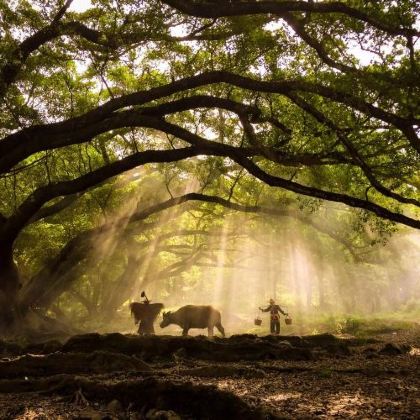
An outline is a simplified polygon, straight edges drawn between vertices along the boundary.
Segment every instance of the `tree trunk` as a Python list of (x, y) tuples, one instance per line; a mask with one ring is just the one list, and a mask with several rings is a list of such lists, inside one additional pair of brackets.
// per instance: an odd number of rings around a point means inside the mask
[(321, 274), (318, 274), (318, 283), (319, 303), (319, 307), (321, 311), (324, 311), (326, 308), (325, 286), (324, 281), (325, 281), (324, 276), (324, 271), (323, 269)]
[(119, 307), (132, 295), (134, 286), (136, 283), (135, 279), (139, 276), (139, 273), (142, 266), (142, 258), (137, 258), (129, 254), (127, 264), (123, 272), (112, 287), (113, 289), (108, 299), (101, 306), (104, 321), (108, 321), (112, 318)]
[(19, 327), (19, 323), (20, 317), (17, 302), (18, 293), (21, 286), (19, 274), (17, 267), (13, 259), (13, 249), (10, 244), (0, 243), (0, 334), (7, 334), (12, 333), (15, 329)]
[(69, 241), (56, 257), (52, 261), (48, 263), (33, 277), (24, 286), (20, 294), (20, 306), (23, 312), (28, 310), (32, 307), (40, 307), (47, 308), (66, 290), (70, 288), (74, 280), (78, 278), (78, 271), (81, 267), (81, 263), (90, 253), (92, 246), (92, 242), (88, 235), (81, 234)]
[(312, 285), (310, 282), (308, 285), (307, 283), (306, 296), (306, 309), (309, 310), (312, 308), (312, 293), (313, 295)]

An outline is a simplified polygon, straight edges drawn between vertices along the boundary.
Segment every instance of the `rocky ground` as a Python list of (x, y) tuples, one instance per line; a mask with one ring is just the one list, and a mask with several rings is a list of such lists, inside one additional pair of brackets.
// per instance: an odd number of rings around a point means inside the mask
[(418, 329), (362, 339), (329, 335), (266, 337), (243, 335), (211, 340), (204, 337), (183, 337), (164, 336), (142, 337), (117, 334), (100, 335), (93, 334), (74, 336), (64, 344), (54, 341), (23, 347), (13, 343), (0, 342), (0, 419), (213, 419), (344, 418), (413, 419), (420, 417), (420, 333)]

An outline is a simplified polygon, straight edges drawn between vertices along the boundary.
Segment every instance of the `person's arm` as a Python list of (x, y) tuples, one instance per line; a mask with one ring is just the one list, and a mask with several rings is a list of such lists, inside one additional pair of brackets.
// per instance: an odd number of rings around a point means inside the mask
[(269, 312), (271, 308), (271, 305), (269, 306), (268, 307), (264, 309), (260, 307), (259, 309), (263, 312)]
[(283, 314), (283, 315), (288, 316), (288, 313), (284, 312), (280, 306), (278, 306), (279, 311)]

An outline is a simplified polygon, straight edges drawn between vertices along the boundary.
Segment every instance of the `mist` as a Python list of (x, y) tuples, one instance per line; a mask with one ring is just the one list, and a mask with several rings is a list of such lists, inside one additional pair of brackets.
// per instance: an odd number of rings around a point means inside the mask
[[(127, 174), (117, 183), (127, 198), (122, 205), (112, 206), (97, 221), (101, 233), (92, 238), (91, 250), (79, 264), (84, 275), (75, 279), (71, 287), (59, 296), (55, 305), (55, 317), (59, 312), (77, 328), (107, 331), (136, 332), (129, 311), (129, 303), (141, 300), (140, 293), (144, 290), (153, 302), (163, 303), (166, 311), (173, 311), (184, 305), (211, 305), (221, 311), (226, 330), (229, 335), (242, 333), (265, 334), (269, 332), (269, 317), (258, 310), (267, 306), (270, 299), (274, 299), (293, 319), (292, 325), (282, 326), (282, 333), (303, 335), (318, 332), (344, 333), (363, 319), (386, 319), (391, 317), (402, 322), (416, 321), (419, 314), (420, 285), (416, 265), (411, 263), (420, 259), (420, 235), (409, 229), (396, 229), (392, 226), (369, 224), (361, 226), (354, 223), (358, 215), (345, 206), (321, 204), (303, 209), (299, 202), (287, 201), (286, 211), (273, 215), (280, 208), (267, 187), (260, 195), (260, 204), (252, 210), (240, 211), (216, 204), (191, 200), (154, 212), (155, 206), (202, 189), (201, 180), (186, 174), (176, 179), (149, 166), (145, 171), (134, 171)], [(180, 334), (180, 329), (174, 325), (162, 331), (157, 325), (156, 334)], [(254, 325), (254, 320), (259, 317), (263, 320), (261, 326)], [(191, 334), (202, 334), (201, 330), (192, 330)], [(118, 197), (118, 187), (114, 193)]]

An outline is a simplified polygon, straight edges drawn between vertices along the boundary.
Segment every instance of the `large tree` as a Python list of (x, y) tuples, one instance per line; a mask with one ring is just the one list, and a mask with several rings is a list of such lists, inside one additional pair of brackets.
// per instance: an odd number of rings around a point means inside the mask
[[(419, 229), (419, 95), (417, 2), (408, 0), (394, 4), (389, 2), (221, 1), (170, 1), (98, 0), (84, 12), (73, 11), (71, 0), (57, 2), (58, 6), (35, 1), (6, 2), (0, 2), (1, 59), (0, 72), (0, 174), (2, 184), (0, 210), (0, 285), (2, 325), (9, 324), (19, 311), (20, 273), (13, 256), (16, 241), (29, 225), (61, 211), (76, 202), (82, 194), (129, 170), (148, 164), (178, 162), (198, 156), (202, 164), (215, 157), (221, 167), (239, 166), (261, 182), (284, 191), (283, 197), (301, 196), (341, 203), (362, 212), (365, 221), (377, 218)], [(368, 61), (361, 60), (361, 54), (367, 54)]]

